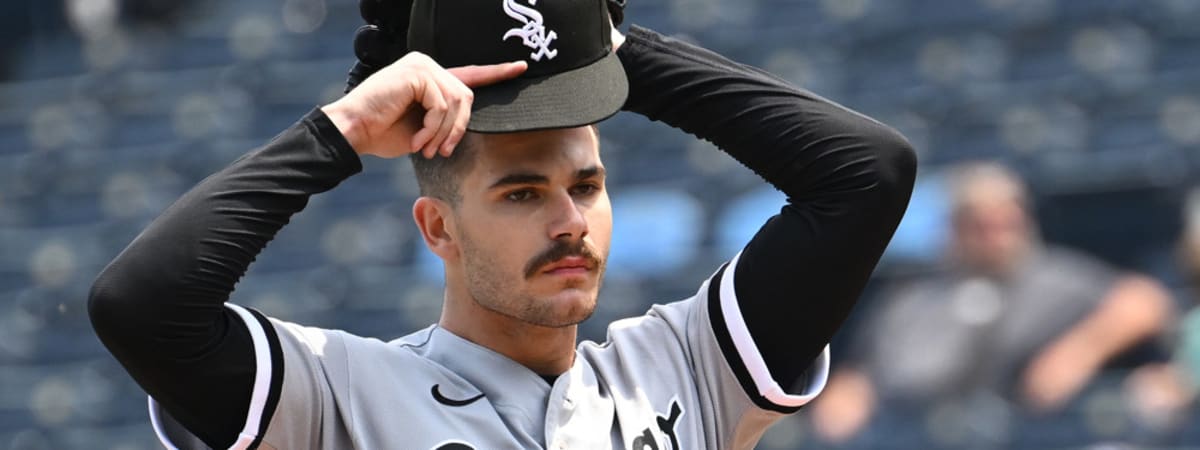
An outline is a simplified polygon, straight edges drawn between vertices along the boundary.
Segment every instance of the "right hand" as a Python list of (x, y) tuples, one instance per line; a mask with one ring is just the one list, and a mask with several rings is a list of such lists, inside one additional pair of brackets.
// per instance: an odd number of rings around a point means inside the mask
[(474, 96), (471, 88), (484, 86), (519, 76), (528, 67), (524, 61), (484, 66), (469, 66), (445, 69), (423, 53), (411, 52), (368, 78), (347, 95), (321, 108), (359, 155), (369, 154), (385, 158), (393, 158), (421, 151), (427, 159), (437, 154), (449, 156), (466, 131)]

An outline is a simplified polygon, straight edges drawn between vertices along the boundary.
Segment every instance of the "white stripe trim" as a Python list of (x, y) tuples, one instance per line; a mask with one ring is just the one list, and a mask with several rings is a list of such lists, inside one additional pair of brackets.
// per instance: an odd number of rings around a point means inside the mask
[(828, 378), (830, 361), (830, 350), (828, 344), (813, 363), (808, 385), (804, 387), (800, 394), (790, 394), (778, 384), (772, 376), (762, 356), (752, 338), (739, 308), (734, 287), (734, 275), (741, 252), (730, 261), (723, 274), (719, 290), (721, 311), (724, 317), (727, 328), (738, 354), (750, 375), (760, 395), (772, 403), (785, 407), (797, 407), (802, 406), (810, 401), (823, 390)]
[(271, 348), (265, 331), (259, 321), (247, 310), (239, 306), (227, 303), (228, 307), (238, 313), (245, 322), (250, 333), (254, 344), (256, 365), (256, 372), (253, 390), (246, 423), (234, 448), (239, 449), (247, 448), (259, 434), (260, 426), (270, 389), (272, 374)]
[[(247, 310), (241, 307), (230, 303), (224, 305), (234, 311), (245, 323), (250, 333), (254, 348), (255, 355), (256, 371), (252, 394), (245, 425), (237, 440), (230, 449), (238, 450), (247, 449), (257, 437), (270, 388), (272, 375), (271, 350), (267, 336), (259, 321)], [(175, 450), (179, 449), (170, 440), (161, 424), (161, 419), (158, 413), (160, 409), (153, 398), (148, 397), (148, 406), (152, 425), (157, 436), (163, 445), (169, 450)]]
[(167, 450), (179, 450), (170, 440), (161, 424), (161, 420), (158, 413), (159, 408), (155, 400), (151, 397), (147, 395), (149, 413), (152, 426), (156, 435), (160, 441)]

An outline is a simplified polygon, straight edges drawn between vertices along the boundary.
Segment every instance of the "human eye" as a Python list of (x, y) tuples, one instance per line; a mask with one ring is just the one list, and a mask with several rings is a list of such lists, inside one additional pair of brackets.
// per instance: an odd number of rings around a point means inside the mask
[(520, 203), (532, 200), (536, 197), (535, 193), (529, 189), (522, 189), (507, 193), (504, 197), (505, 200), (515, 203)]
[(594, 183), (583, 183), (572, 187), (571, 191), (572, 195), (582, 196), (586, 196), (597, 193), (600, 190), (600, 186)]

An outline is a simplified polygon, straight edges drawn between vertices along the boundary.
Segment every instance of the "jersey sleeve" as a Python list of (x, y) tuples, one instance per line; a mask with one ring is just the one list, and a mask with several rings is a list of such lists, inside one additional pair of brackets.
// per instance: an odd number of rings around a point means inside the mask
[[(830, 364), (830, 351), (828, 343), (824, 343), (822, 350), (792, 386), (781, 386), (772, 373), (743, 316), (735, 288), (735, 275), (741, 255), (739, 254), (727, 265), (719, 270), (705, 285), (707, 292), (694, 307), (692, 325), (688, 330), (693, 352), (720, 354), (737, 380), (744, 394), (760, 409), (784, 413), (793, 413), (813, 399), (823, 388), (827, 381)], [(778, 343), (777, 348), (788, 348), (788, 343)]]
[(286, 369), (282, 375), (283, 380), (279, 396), (279, 406), (275, 414), (268, 419), (263, 440), (264, 444), (275, 449), (310, 449), (327, 448), (329, 441), (336, 433), (339, 422), (334, 391), (340, 388), (344, 389), (349, 382), (345, 332), (304, 326), (272, 319), (272, 324), (280, 337), (280, 351)]
[[(346, 379), (337, 375), (338, 367), (345, 367), (343, 345), (340, 332), (296, 325), (291, 323), (270, 319), (258, 312), (232, 304), (225, 305), (246, 329), (254, 348), (254, 380), (244, 424), (232, 449), (292, 449), (321, 448), (321, 437), (329, 431), (323, 429), (337, 421), (326, 418), (324, 414), (334, 412), (331, 380)], [(161, 443), (168, 449), (205, 449), (210, 448), (184, 426), (153, 398), (148, 397), (149, 411), (152, 425)]]
[(631, 380), (637, 391), (645, 391), (655, 409), (663, 409), (664, 402), (677, 398), (693, 407), (682, 411), (700, 428), (690, 430), (704, 437), (704, 447), (690, 440), (698, 437), (680, 434), (681, 448), (749, 449), (753, 447), (770, 425), (808, 403), (824, 388), (829, 373), (830, 359), (828, 344), (815, 358), (807, 362), (807, 368), (794, 384), (783, 385), (778, 382), (754, 341), (740, 311), (734, 288), (734, 275), (740, 257), (735, 257), (702, 285), (694, 297), (665, 305), (655, 305), (646, 316), (617, 322), (610, 327), (609, 344), (621, 355), (622, 379)]

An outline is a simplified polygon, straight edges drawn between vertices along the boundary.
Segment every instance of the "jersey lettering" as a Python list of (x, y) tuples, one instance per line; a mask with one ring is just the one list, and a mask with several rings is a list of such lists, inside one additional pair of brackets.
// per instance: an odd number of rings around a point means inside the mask
[(663, 447), (660, 447), (660, 443), (655, 436), (651, 428), (646, 428), (641, 435), (634, 439), (631, 446), (631, 450), (682, 450), (677, 436), (676, 427), (678, 420), (682, 415), (683, 411), (679, 404), (677, 399), (672, 399), (670, 410), (667, 417), (659, 415), (656, 420), (658, 430), (667, 437), (667, 442), (663, 442)]
[(672, 450), (680, 450), (681, 448), (677, 437), (676, 428), (676, 424), (683, 411), (679, 405), (677, 400), (672, 400), (669, 417), (665, 418), (660, 415), (657, 419), (657, 423), (660, 429), (669, 439)]
[(644, 430), (642, 435), (635, 438), (632, 444), (631, 450), (660, 450), (650, 428)]

